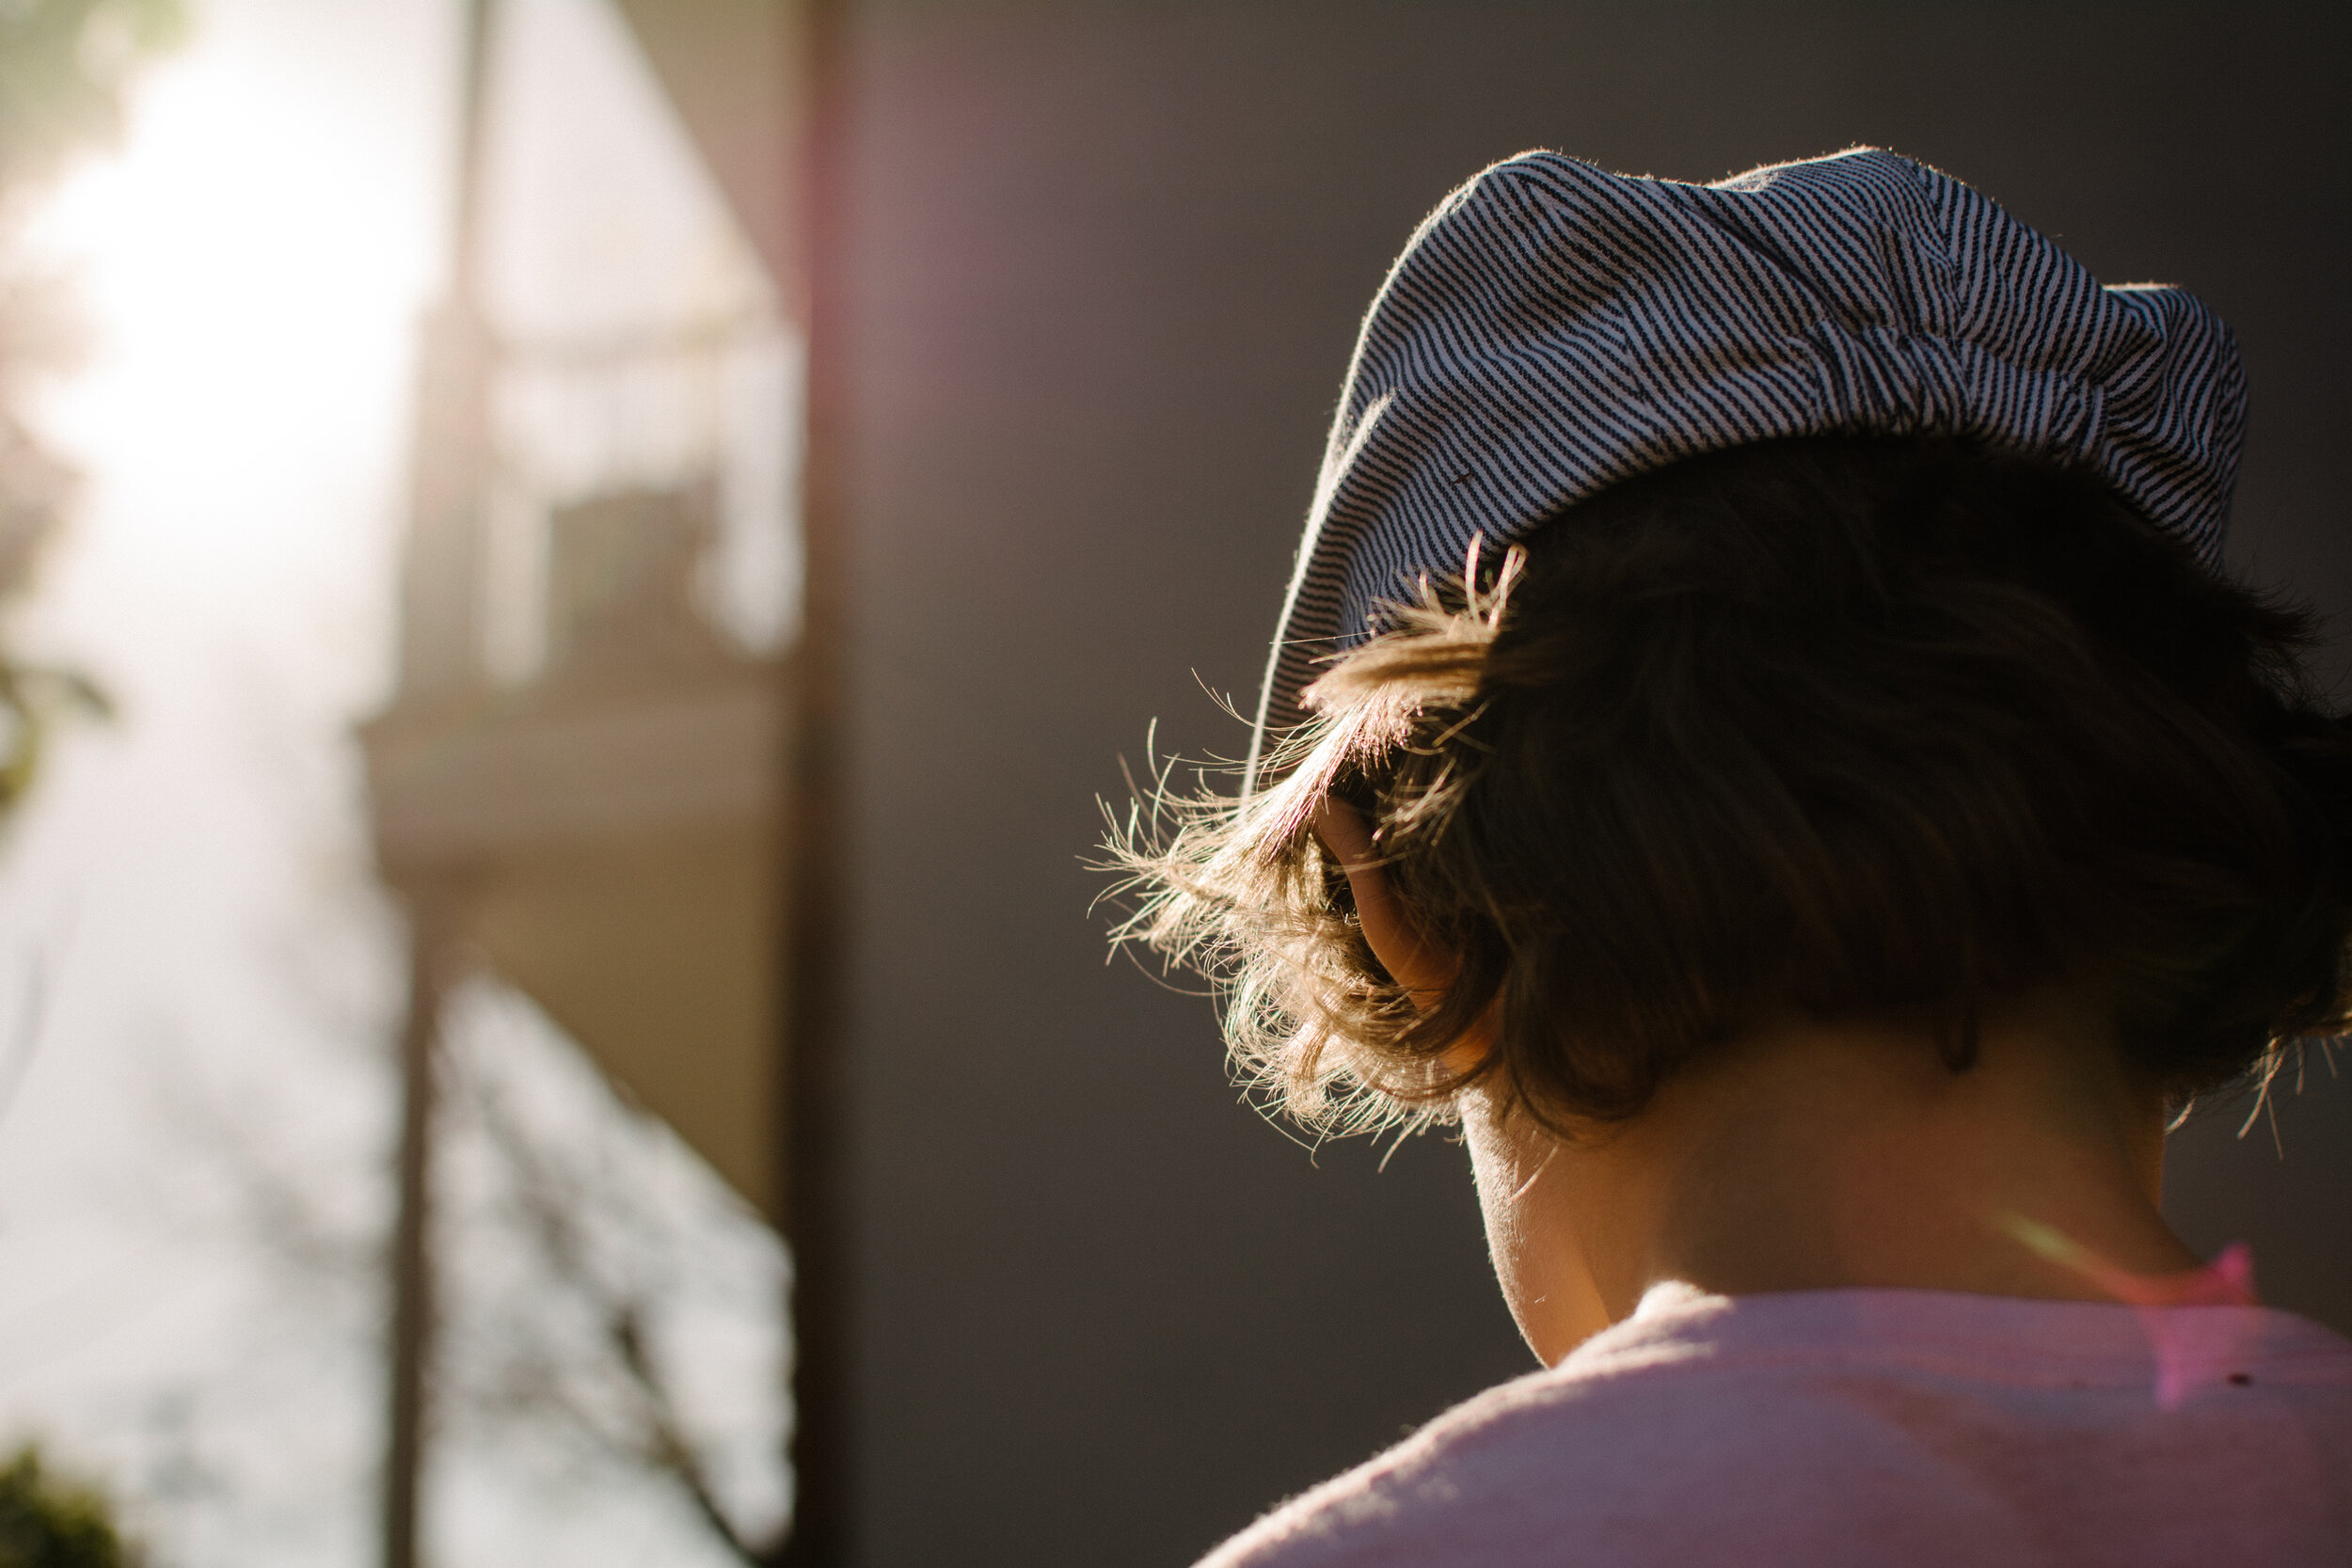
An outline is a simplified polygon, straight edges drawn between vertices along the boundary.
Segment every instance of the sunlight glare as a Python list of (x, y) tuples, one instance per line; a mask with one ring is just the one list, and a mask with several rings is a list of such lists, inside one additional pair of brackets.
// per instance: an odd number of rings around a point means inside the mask
[(121, 153), (88, 166), (65, 184), (45, 215), (40, 238), (77, 275), (94, 338), (92, 361), (52, 396), (43, 423), (113, 490), (101, 506), (176, 559), (248, 565), (294, 540), (254, 536), (319, 526), (311, 509), (270, 504), (357, 468), (380, 483), (405, 398), (412, 324), (431, 277), (434, 231), (410, 150), (367, 135), (367, 122), (315, 87), (247, 55), (203, 47), (158, 68), (136, 98)]

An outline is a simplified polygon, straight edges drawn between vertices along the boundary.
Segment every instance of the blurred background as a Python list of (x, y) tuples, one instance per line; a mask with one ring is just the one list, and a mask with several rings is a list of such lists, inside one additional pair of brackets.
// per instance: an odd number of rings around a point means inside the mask
[[(154, 1564), (1185, 1563), (1262, 1510), (1529, 1361), (1492, 1291), (1460, 1150), (1445, 1138), (1302, 1147), (1227, 1083), (1207, 1002), (1104, 957), (1089, 852), (1154, 718), (1162, 752), (1234, 755), (1256, 683), (1358, 315), (1415, 221), (1479, 166), (1534, 145), (1680, 180), (1873, 142), (1938, 163), (2060, 240), (2105, 279), (2186, 283), (2238, 327), (2255, 400), (2232, 562), (2335, 614), (2327, 675), (2345, 678), (2352, 566), (2334, 450), (2352, 400), (2346, 12), (2320, 5), (1745, 4), (1703, 0), (0, 0), (0, 1519), (102, 1507)], [(2251, 1241), (2266, 1298), (2352, 1331), (2352, 1088), (2318, 1051), (2269, 1092), (2204, 1108), (2172, 1141), (2167, 1205), (2196, 1246)]]

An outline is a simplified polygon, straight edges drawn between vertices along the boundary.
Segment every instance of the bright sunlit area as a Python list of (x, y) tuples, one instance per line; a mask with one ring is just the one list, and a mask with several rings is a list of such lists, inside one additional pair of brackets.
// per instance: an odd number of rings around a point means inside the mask
[[(122, 125), (26, 196), (0, 235), (15, 269), (56, 279), (78, 319), (79, 359), (19, 387), (25, 428), (80, 477), (9, 623), (23, 659), (87, 677), (109, 711), (65, 711), (0, 845), (0, 1446), (103, 1490), (152, 1568), (375, 1562), (386, 1430), (387, 1277), (406, 924), (377, 878), (360, 726), (395, 701), (421, 320), (446, 285), (465, 28), (456, 0), (190, 0), (182, 40), (125, 73)], [(739, 1562), (710, 1510), (747, 1541), (771, 1534), (787, 1508), (784, 1253), (755, 1207), (493, 965), (476, 961), (448, 999), (436, 1216), (441, 1296), (424, 1510), (425, 1557), (442, 1567)], [(798, 354), (761, 267), (609, 0), (515, 0), (498, 12), (484, 158), (485, 310), (513, 358), (493, 394), (495, 461), (478, 592), (491, 684), (520, 689), (551, 668), (549, 596), (574, 581), (554, 523), (613, 495), (708, 498), (692, 601), (745, 669), (790, 639), (798, 572), (789, 524)]]

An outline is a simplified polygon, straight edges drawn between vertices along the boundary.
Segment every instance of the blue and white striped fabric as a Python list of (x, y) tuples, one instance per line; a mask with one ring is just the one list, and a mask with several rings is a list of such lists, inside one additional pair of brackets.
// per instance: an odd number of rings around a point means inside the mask
[(1614, 482), (1711, 450), (1769, 438), (1839, 432), (1963, 436), (2091, 467), (2149, 515), (2217, 562), (2244, 426), (2245, 382), (2232, 333), (2209, 309), (2178, 288), (2103, 286), (2058, 247), (1964, 184), (1895, 153), (1863, 150), (1759, 169), (1710, 186), (1620, 176), (1552, 152), (1532, 152), (1491, 166), (1449, 197), (1416, 232), (1368, 311), (1332, 431), (1261, 702), (1259, 741), (1301, 719), (1298, 696), (1321, 659), (1364, 640), (1379, 603), (1408, 595), (1418, 578), (1459, 572), (1473, 535), (1497, 545)]

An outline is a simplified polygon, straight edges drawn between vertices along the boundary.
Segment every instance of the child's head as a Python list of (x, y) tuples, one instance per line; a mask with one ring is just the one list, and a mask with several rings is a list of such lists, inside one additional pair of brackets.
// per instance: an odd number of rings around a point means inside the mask
[[(1248, 793), (1186, 808), (1172, 839), (1127, 847), (1152, 893), (1131, 932), (1227, 974), (1234, 1045), (1301, 1109), (1437, 1106), (1472, 1076), (1559, 1124), (1624, 1119), (1700, 1053), (1782, 1018), (1880, 1018), (1928, 1030), (1963, 1070), (1985, 1013), (2053, 984), (2090, 989), (2106, 1004), (2134, 1069), (2177, 1099), (2246, 1071), (2282, 1039), (2340, 1025), (2352, 861), (2352, 750), (2299, 681), (2306, 622), (2216, 571), (2243, 410), (2228, 332), (2177, 290), (2111, 291), (1965, 186), (1876, 152), (1759, 172), (1716, 188), (1625, 180), (1544, 155), (1499, 166), (1441, 206), (1397, 265), (1366, 324), (1274, 660)], [(1348, 881), (1311, 828), (1327, 798), (1361, 813), (1395, 894), (1452, 965), (1441, 1000), (1406, 992), (1382, 969), (1354, 915)], [(1475, 1028), (1493, 1043), (1481, 1058), (1446, 1051)]]
[[(1329, 667), (1305, 698), (1316, 715), (1283, 782), (1194, 819), (1155, 865), (1166, 890), (1144, 927), (1164, 945), (1221, 955), (1236, 981), (1235, 1043), (1305, 1104), (1335, 1076), (1403, 1105), (1444, 1097), (1462, 1072), (1442, 1052), (1493, 1008), (1495, 1052), (1476, 1070), (1556, 1118), (1621, 1119), (1697, 1053), (1786, 1016), (1888, 1019), (1930, 1028), (1962, 1069), (1983, 1011), (2052, 983), (2094, 987), (2110, 1003), (2130, 1060), (2175, 1098), (2216, 1085), (2261, 1059), (2276, 1037), (2333, 1028), (2343, 989), (2342, 820), (2352, 808), (2352, 753), (2295, 680), (2304, 620), (2221, 579), (2090, 476), (1938, 437), (1809, 437), (1736, 447), (1624, 483), (1544, 522), (1465, 591), (1434, 594)], [(1356, 923), (1347, 881), (1307, 827), (1327, 791), (1372, 823), (1389, 883), (1458, 970), (1439, 1005), (1424, 1012), (1388, 979)]]

